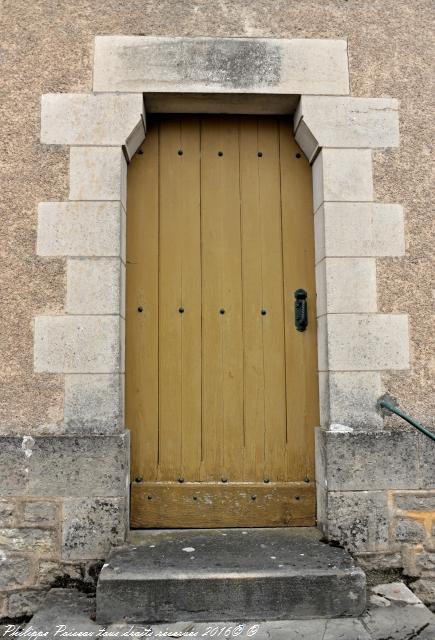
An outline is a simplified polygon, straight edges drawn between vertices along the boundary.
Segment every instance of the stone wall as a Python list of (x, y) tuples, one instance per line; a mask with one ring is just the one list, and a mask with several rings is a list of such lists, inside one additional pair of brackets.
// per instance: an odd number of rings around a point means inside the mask
[[(404, 408), (428, 425), (434, 418), (433, 355), (435, 332), (431, 331), (431, 274), (433, 235), (431, 230), (429, 144), (431, 133), (430, 102), (430, 60), (427, 38), (423, 37), (432, 16), (429, 0), (374, 0), (370, 3), (341, 0), (305, 2), (289, 0), (192, 1), (162, 0), (153, 3), (80, 0), (61, 4), (44, 1), (5, 0), (2, 11), (3, 42), (1, 75), (4, 95), (1, 106), (0, 131), (2, 144), (1, 191), (3, 201), (0, 243), (1, 276), (3, 293), (0, 340), (0, 433), (3, 437), (0, 459), (0, 615), (16, 616), (32, 611), (49, 583), (61, 574), (76, 579), (89, 579), (89, 566), (124, 538), (127, 505), (127, 440), (118, 421), (119, 403), (108, 411), (105, 423), (87, 424), (85, 429), (108, 434), (97, 439), (78, 433), (86, 421), (77, 418), (86, 378), (78, 392), (55, 367), (49, 372), (33, 371), (34, 315), (54, 316), (83, 303), (78, 297), (66, 298), (67, 276), (74, 283), (74, 264), (67, 275), (66, 258), (36, 256), (37, 203), (68, 199), (69, 152), (65, 147), (40, 145), (40, 94), (55, 92), (91, 92), (94, 35), (109, 34), (247, 36), (285, 38), (327, 38), (348, 40), (351, 95), (400, 99), (400, 148), (374, 152), (374, 183), (376, 200), (404, 205), (407, 234), (407, 256), (376, 258), (377, 306), (382, 313), (409, 313), (411, 368), (403, 371), (382, 371), (382, 389), (397, 397)], [(352, 433), (319, 432), (319, 517), (326, 534), (357, 553), (366, 566), (396, 566), (417, 579), (416, 587), (423, 599), (434, 601), (434, 488), (433, 445), (391, 418), (383, 423), (373, 416), (370, 424), (364, 414)], [(71, 185), (70, 199), (93, 198), (80, 192)]]
[(319, 518), (324, 534), (329, 540), (338, 542), (352, 552), (366, 569), (401, 568), (404, 574), (415, 581), (413, 587), (421, 598), (428, 603), (434, 603), (435, 571), (435, 467), (434, 444), (425, 436), (409, 431), (361, 431), (335, 432), (319, 429), (317, 433), (317, 448), (316, 473), (318, 477), (318, 502)]
[(91, 573), (98, 559), (103, 559), (112, 545), (120, 544), (125, 540), (128, 505), (128, 433), (109, 436), (46, 436), (18, 438), (14, 437), (2, 438), (0, 454), (0, 615), (12, 617), (29, 614), (36, 610), (47, 588), (54, 583), (73, 582), (84, 587), (96, 577)]

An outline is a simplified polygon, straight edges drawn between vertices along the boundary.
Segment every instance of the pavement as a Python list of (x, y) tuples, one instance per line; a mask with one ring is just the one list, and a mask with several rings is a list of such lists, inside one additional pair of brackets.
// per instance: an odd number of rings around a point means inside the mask
[(159, 625), (118, 624), (105, 627), (95, 622), (95, 598), (71, 589), (51, 589), (43, 605), (27, 625), (0, 625), (0, 638), (47, 639), (61, 638), (67, 640), (86, 638), (97, 640), (117, 638), (233, 638), (254, 638), (258, 640), (435, 640), (435, 616), (401, 581), (370, 587), (367, 611), (358, 618), (320, 619), (280, 621), (224, 622), (183, 622)]

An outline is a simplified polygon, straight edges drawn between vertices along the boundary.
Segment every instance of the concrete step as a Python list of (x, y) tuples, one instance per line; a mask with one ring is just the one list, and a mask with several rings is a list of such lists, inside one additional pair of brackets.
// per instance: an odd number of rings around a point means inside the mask
[(154, 622), (244, 620), (273, 620), (345, 617), (358, 616), (365, 609), (366, 585), (364, 572), (355, 565), (347, 552), (320, 542), (320, 533), (315, 528), (280, 528), (274, 529), (153, 530), (134, 533), (129, 545), (112, 550), (101, 572), (97, 588), (97, 621), (103, 624), (125, 622)]

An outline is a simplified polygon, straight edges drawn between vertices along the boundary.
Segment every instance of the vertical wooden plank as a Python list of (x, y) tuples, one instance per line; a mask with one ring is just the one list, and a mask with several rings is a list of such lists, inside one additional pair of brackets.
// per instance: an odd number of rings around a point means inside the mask
[[(314, 427), (319, 424), (316, 340), (315, 282), (314, 271), (314, 226), (312, 208), (312, 198), (311, 171), (308, 163), (294, 140), (291, 130), (291, 123), (282, 118), (280, 126), (282, 217), (284, 265), (285, 326), (287, 382), (287, 400), (288, 480), (297, 480), (306, 477), (314, 479)], [(298, 288), (305, 288), (308, 293), (309, 323), (305, 332), (296, 331), (294, 325), (294, 316), (293, 293)]]
[(128, 174), (127, 243), (126, 308), (126, 425), (131, 431), (132, 477), (142, 476), (146, 480), (155, 480), (157, 473), (158, 445), (158, 203), (158, 125), (149, 124), (146, 141), (142, 146), (143, 154), (137, 154), (129, 165)]
[(242, 262), (244, 355), (244, 417), (245, 443), (243, 479), (248, 481), (257, 480), (264, 481), (265, 443), (265, 420), (263, 318), (261, 314), (263, 303), (262, 278), (262, 260), (260, 202), (259, 194), (260, 188), (259, 179), (257, 130), (258, 126), (257, 118), (251, 117), (240, 120), (240, 171), (242, 234)]
[(201, 424), (202, 418), (201, 395), (201, 314), (202, 310), (201, 295), (201, 244), (200, 231), (201, 227), (200, 188), (200, 138), (199, 117), (184, 117), (181, 122), (181, 138), (183, 153), (181, 161), (183, 190), (179, 203), (182, 226), (179, 241), (182, 245), (182, 301), (185, 311), (181, 318), (182, 334), (182, 366), (181, 375), (182, 397), (182, 475), (186, 481), (200, 481), (201, 447)]
[(162, 121), (160, 128), (160, 227), (159, 250), (160, 301), (159, 334), (159, 407), (160, 419), (159, 432), (160, 446), (159, 479), (174, 480), (184, 477), (185, 472), (191, 474), (199, 473), (200, 455), (201, 395), (200, 373), (201, 369), (200, 296), (200, 254), (199, 161), (199, 137), (193, 121), (170, 118)]
[(262, 317), (265, 394), (265, 475), (269, 480), (278, 481), (286, 479), (286, 380), (285, 357), (283, 288), (283, 264), (281, 214), (279, 136), (278, 121), (274, 118), (261, 118), (258, 124), (258, 148), (260, 156), (256, 158), (258, 167), (259, 183), (259, 211), (261, 224), (262, 306), (265, 313)]
[(204, 472), (206, 479), (234, 478), (240, 469), (243, 443), (243, 358), (240, 217), (238, 125), (237, 118), (216, 118), (203, 118), (202, 124), (201, 167), (203, 285), (203, 444)]

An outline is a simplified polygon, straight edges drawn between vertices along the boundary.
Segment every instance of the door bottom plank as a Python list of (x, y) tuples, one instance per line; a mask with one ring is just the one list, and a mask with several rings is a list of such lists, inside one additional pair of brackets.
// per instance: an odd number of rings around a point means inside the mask
[(131, 528), (200, 528), (245, 527), (311, 526), (315, 525), (315, 487), (313, 483), (298, 482), (280, 483), (228, 483), (206, 482), (202, 483), (146, 482), (133, 482), (131, 486)]

